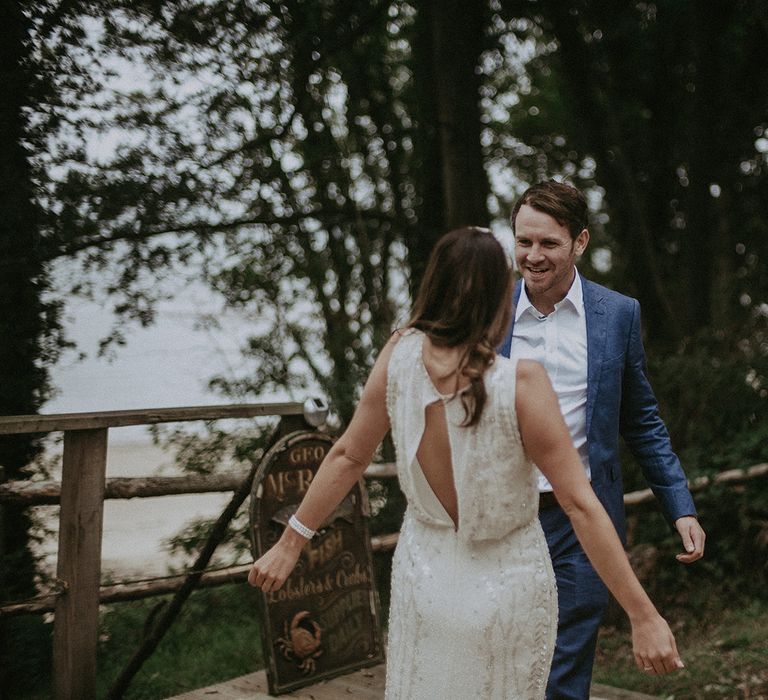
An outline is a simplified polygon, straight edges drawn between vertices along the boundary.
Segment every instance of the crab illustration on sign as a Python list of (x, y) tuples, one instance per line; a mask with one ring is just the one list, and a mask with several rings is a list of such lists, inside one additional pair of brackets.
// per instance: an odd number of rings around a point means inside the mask
[(316, 672), (316, 664), (315, 659), (322, 655), (321, 642), (321, 628), (317, 623), (309, 618), (310, 612), (302, 611), (294, 615), (289, 628), (287, 619), (285, 623), (285, 636), (277, 639), (275, 643), (286, 659), (292, 659), (296, 661), (300, 670), (306, 675)]

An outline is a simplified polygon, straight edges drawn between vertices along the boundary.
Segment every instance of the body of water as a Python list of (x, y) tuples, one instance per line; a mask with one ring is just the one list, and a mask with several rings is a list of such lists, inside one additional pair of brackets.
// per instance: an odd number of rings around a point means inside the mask
[[(148, 498), (110, 499), (105, 501), (102, 547), (102, 577), (118, 581), (126, 579), (168, 574), (170, 568), (179, 565), (181, 559), (169, 557), (166, 541), (197, 518), (217, 518), (233, 495), (228, 492), (221, 493), (178, 495)], [(176, 476), (180, 474), (174, 466), (173, 454), (146, 440), (109, 444), (107, 463), (107, 477)], [(45, 539), (41, 547), (48, 568), (55, 570), (58, 538), (58, 506), (42, 506), (35, 509), (45, 526), (54, 532)]]
[[(57, 393), (40, 411), (49, 414), (236, 403), (244, 399), (214, 395), (207, 384), (213, 375), (234, 381), (253, 371), (241, 352), (251, 334), (259, 330), (259, 321), (222, 306), (222, 298), (200, 283), (191, 283), (181, 278), (165, 282), (164, 291), (170, 297), (157, 305), (155, 322), (146, 328), (122, 321), (126, 344), (114, 347), (105, 356), (98, 353), (100, 342), (117, 322), (107, 302), (70, 298), (65, 319), (67, 337), (76, 343), (77, 351), (66, 353), (60, 362), (51, 368), (51, 379)], [(179, 561), (170, 559), (164, 542), (195, 519), (217, 517), (231, 498), (231, 492), (105, 501), (102, 555), (103, 569), (117, 579), (147, 575), (161, 575)], [(178, 476), (172, 454), (153, 444), (145, 426), (110, 429), (107, 468), (107, 477)], [(58, 530), (58, 507), (50, 506), (35, 508), (47, 528)], [(48, 566), (56, 566), (57, 531), (41, 545)], [(79, 272), (76, 263), (64, 263), (58, 273), (65, 281)], [(260, 401), (288, 401), (288, 395), (261, 396)]]

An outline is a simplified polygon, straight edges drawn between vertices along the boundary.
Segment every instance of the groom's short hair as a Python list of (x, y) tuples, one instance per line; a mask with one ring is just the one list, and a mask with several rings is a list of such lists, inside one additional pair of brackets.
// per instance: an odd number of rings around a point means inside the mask
[(532, 185), (523, 193), (514, 206), (511, 217), (512, 228), (514, 232), (516, 216), (523, 205), (527, 205), (551, 216), (561, 225), (568, 229), (572, 239), (576, 239), (583, 229), (588, 228), (588, 208), (586, 199), (581, 191), (570, 185), (553, 180), (549, 180)]

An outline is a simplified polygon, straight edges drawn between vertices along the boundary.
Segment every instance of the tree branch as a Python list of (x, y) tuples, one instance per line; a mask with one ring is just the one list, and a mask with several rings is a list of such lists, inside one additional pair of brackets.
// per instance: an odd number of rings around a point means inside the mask
[[(162, 229), (150, 229), (141, 233), (129, 232), (79, 241), (62, 247), (42, 257), (43, 262), (50, 262), (65, 257), (69, 257), (88, 249), (104, 247), (116, 242), (123, 241), (139, 243), (161, 235), (203, 232), (214, 234), (232, 230), (244, 226), (264, 225), (265, 226), (282, 225), (286, 226), (299, 224), (309, 218), (322, 218), (360, 216), (376, 221), (389, 220), (391, 217), (376, 211), (357, 212), (356, 210), (347, 211), (342, 208), (332, 211), (316, 209), (310, 212), (281, 217), (275, 216), (251, 217), (215, 224), (200, 222), (184, 225), (172, 226)], [(7, 261), (8, 265), (13, 261)]]

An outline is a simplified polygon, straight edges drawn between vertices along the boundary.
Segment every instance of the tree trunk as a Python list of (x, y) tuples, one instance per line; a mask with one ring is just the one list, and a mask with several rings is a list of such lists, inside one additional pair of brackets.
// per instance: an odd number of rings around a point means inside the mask
[(450, 230), (465, 225), (487, 226), (489, 221), (487, 206), (489, 186), (483, 163), (480, 139), (479, 77), (476, 71), (483, 45), (484, 7), (483, 3), (461, 3), (456, 0), (440, 3), (429, 0), (418, 2), (415, 34), (413, 41), (413, 78), (418, 87), (415, 91), (415, 112), (418, 123), (416, 140), (422, 166), (419, 176), (422, 205), (419, 215), (419, 231), (408, 240), (412, 296), (417, 292), (430, 251), (440, 236)]
[(542, 3), (553, 34), (559, 43), (559, 62), (570, 93), (569, 104), (573, 105), (573, 117), (583, 128), (587, 150), (593, 154), (598, 164), (596, 179), (609, 193), (609, 204), (614, 217), (622, 219), (617, 227), (621, 242), (626, 248), (634, 281), (634, 290), (643, 305), (644, 324), (658, 341), (675, 342), (682, 333), (671, 300), (670, 290), (661, 271), (652, 230), (649, 223), (648, 204), (645, 193), (636, 178), (637, 168), (625, 144), (619, 110), (614, 102), (608, 75), (591, 46), (585, 43), (577, 16), (571, 13), (568, 5), (555, 0), (546, 0)]
[[(32, 78), (28, 62), (30, 49), (28, 41), (31, 21), (22, 11), (22, 3), (12, 2), (5, 5), (3, 40), (0, 44), (0, 81), (4, 91), (0, 106), (0, 213), (0, 411), (0, 415), (36, 413), (45, 397), (48, 377), (42, 361), (45, 346), (46, 314), (42, 297), (46, 284), (46, 272), (40, 258), (40, 244), (28, 154), (24, 145), (29, 137), (24, 109), (29, 104)], [(4, 503), (0, 505), (0, 602), (24, 598), (33, 593), (36, 562), (29, 546), (30, 519), (24, 504)], [(46, 656), (45, 643), (50, 634), (41, 620), (27, 621), (22, 632), (7, 620), (0, 621), (0, 695)], [(39, 451), (39, 441), (34, 435), (0, 436), (0, 482), (24, 478), (23, 469)], [(31, 647), (31, 640), (38, 640), (34, 648), (19, 657), (15, 645), (20, 633)]]
[[(24, 109), (29, 103), (31, 78), (28, 62), (30, 21), (22, 12), (20, 3), (10, 3), (5, 15), (5, 39), (0, 44), (0, 81), (4, 87), (4, 95), (0, 103), (0, 180), (3, 184), (0, 193), (0, 335), (0, 415), (27, 414), (36, 413), (44, 398), (47, 387), (47, 373), (40, 361), (46, 322), (41, 297), (45, 287), (45, 270), (40, 260), (41, 251), (27, 150), (24, 145), (27, 136)], [(23, 506), (6, 503), (0, 512), (0, 597), (7, 598), (29, 593), (33, 588), (34, 560), (27, 546), (28, 519)], [(1, 436), (0, 441), (0, 481), (23, 478), (22, 470), (38, 452), (38, 440), (31, 436)]]
[(448, 0), (439, 4), (439, 9), (431, 13), (433, 33), (433, 55), (438, 117), (440, 150), (442, 155), (442, 177), (446, 228), (451, 229), (467, 225), (487, 226), (489, 222), (487, 203), (490, 186), (484, 169), (480, 138), (481, 127), (479, 103), (480, 80), (477, 70), (483, 46), (484, 4), (479, 2), (462, 2), (458, 0)]

